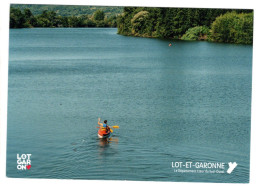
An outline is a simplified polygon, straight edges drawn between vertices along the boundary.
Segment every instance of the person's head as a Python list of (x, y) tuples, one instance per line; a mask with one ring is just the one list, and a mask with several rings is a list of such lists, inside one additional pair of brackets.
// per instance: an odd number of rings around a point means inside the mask
[(104, 120), (104, 123), (107, 124), (107, 120)]

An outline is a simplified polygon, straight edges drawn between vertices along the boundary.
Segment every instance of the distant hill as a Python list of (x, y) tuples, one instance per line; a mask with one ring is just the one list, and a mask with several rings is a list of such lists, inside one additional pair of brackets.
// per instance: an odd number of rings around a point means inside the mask
[(41, 14), (44, 10), (50, 11), (54, 11), (58, 14), (56, 15), (65, 16), (75, 16), (88, 15), (92, 15), (95, 11), (99, 9), (103, 11), (107, 17), (115, 16), (123, 13), (123, 9), (124, 7), (101, 6), (95, 6), (67, 5), (38, 5), (20, 4), (11, 4), (11, 7), (16, 8), (18, 8), (22, 10), (28, 8), (30, 9), (33, 14), (33, 15), (37, 15)]

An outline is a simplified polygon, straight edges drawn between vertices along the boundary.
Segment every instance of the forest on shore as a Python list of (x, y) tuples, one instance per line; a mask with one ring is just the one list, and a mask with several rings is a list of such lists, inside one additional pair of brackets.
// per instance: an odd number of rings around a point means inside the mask
[(130, 36), (177, 39), (184, 40), (204, 40), (218, 42), (252, 44), (253, 40), (253, 10), (223, 9), (188, 8), (154, 8), (132, 7), (125, 7), (122, 15), (118, 19), (117, 25), (119, 34)]
[[(253, 44), (253, 10), (239, 9), (217, 9), (195, 8), (163, 8), (141, 7), (103, 7), (81, 6), (27, 5), (12, 5), (10, 11), (10, 28), (22, 28), (45, 27), (55, 28), (56, 27), (118, 27), (118, 34), (129, 36), (144, 37), (160, 38), (182, 40), (203, 40), (217, 42), (249, 44)], [(38, 9), (42, 10), (41, 14)], [(71, 10), (74, 14), (69, 13)]]
[(124, 7), (116, 6), (96, 6), (76, 5), (62, 5), (34, 4), (11, 4), (11, 8), (18, 8), (22, 11), (25, 9), (30, 9), (33, 15), (37, 15), (41, 14), (45, 10), (49, 11), (53, 11), (57, 13), (57, 15), (64, 16), (76, 16), (76, 17), (84, 15), (93, 15), (95, 11), (100, 10), (104, 12), (107, 17), (110, 17), (115, 16), (122, 13)]
[(117, 27), (117, 16), (112, 14), (113, 15), (109, 14), (111, 16), (107, 16), (104, 11), (100, 9), (96, 9), (94, 13), (92, 14), (87, 14), (67, 16), (63, 16), (59, 14), (58, 15), (58, 11), (50, 10), (43, 10), (42, 13), (34, 15), (30, 9), (28, 8), (21, 9), (19, 8), (11, 7), (10, 10), (10, 28), (28, 28), (41, 27), (45, 28), (68, 27)]

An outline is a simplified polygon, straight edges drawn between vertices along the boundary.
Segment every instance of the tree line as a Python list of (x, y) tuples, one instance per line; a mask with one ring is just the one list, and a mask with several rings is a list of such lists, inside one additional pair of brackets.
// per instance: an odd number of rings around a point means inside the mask
[[(29, 8), (16, 8), (11, 6), (10, 13), (10, 28), (21, 28), (44, 27), (118, 27), (118, 34), (142, 37), (165, 38), (187, 40), (204, 40), (218, 42), (252, 44), (253, 40), (253, 10), (231, 9), (216, 9), (194, 8), (162, 8), (140, 7), (124, 7), (121, 14), (117, 13), (112, 16), (107, 16), (103, 10), (94, 7), (95, 12), (93, 12), (93, 7), (87, 7), (92, 10), (93, 14), (89, 14), (66, 16), (61, 16), (56, 13), (60, 11), (45, 10), (40, 14), (34, 15)], [(114, 11), (122, 10), (113, 8)]]
[(58, 15), (63, 16), (73, 16), (89, 15), (93, 15), (96, 10), (102, 10), (108, 18), (109, 17), (115, 16), (123, 12), (123, 7), (103, 6), (95, 6), (75, 5), (54, 5), (34, 4), (11, 4), (11, 7), (14, 8), (18, 8), (22, 11), (28, 8), (33, 13), (31, 14), (37, 15), (41, 14), (44, 10), (52, 11), (56, 12)]
[(119, 16), (117, 24), (118, 29), (118, 33), (123, 35), (144, 37), (165, 38), (188, 40), (204, 40), (220, 42), (239, 43), (251, 44), (253, 41), (253, 10), (223, 9), (216, 9), (194, 8), (167, 8), (133, 7), (125, 7), (121, 16)]
[(92, 15), (70, 16), (63, 16), (59, 15), (54, 11), (50, 11), (44, 10), (41, 14), (37, 15), (33, 15), (30, 9), (28, 8), (21, 10), (19, 8), (15, 8), (11, 7), (10, 12), (10, 28), (21, 28), (44, 27), (53, 27), (51, 28), (58, 27), (117, 27), (117, 16), (106, 17), (105, 13), (101, 10), (96, 10)]

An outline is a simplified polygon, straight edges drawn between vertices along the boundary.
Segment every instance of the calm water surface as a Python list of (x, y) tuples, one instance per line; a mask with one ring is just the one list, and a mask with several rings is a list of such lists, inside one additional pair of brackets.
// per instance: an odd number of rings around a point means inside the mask
[[(116, 29), (68, 29), (20, 29), (10, 30), (9, 86), (8, 111), (7, 177), (95, 179), (173, 181), (234, 182), (249, 182), (250, 123), (252, 59), (252, 46), (203, 42), (174, 42), (170, 48), (167, 40), (127, 37), (116, 34)], [(185, 162), (225, 162), (225, 172), (229, 162), (237, 162), (238, 165), (231, 174), (182, 173), (174, 172), (171, 164), (178, 161)], [(97, 136), (97, 117), (108, 120), (109, 125), (119, 125), (120, 129), (115, 129), (111, 142), (107, 143), (99, 140)], [(32, 169), (25, 171), (17, 171), (17, 153), (31, 153)]]

